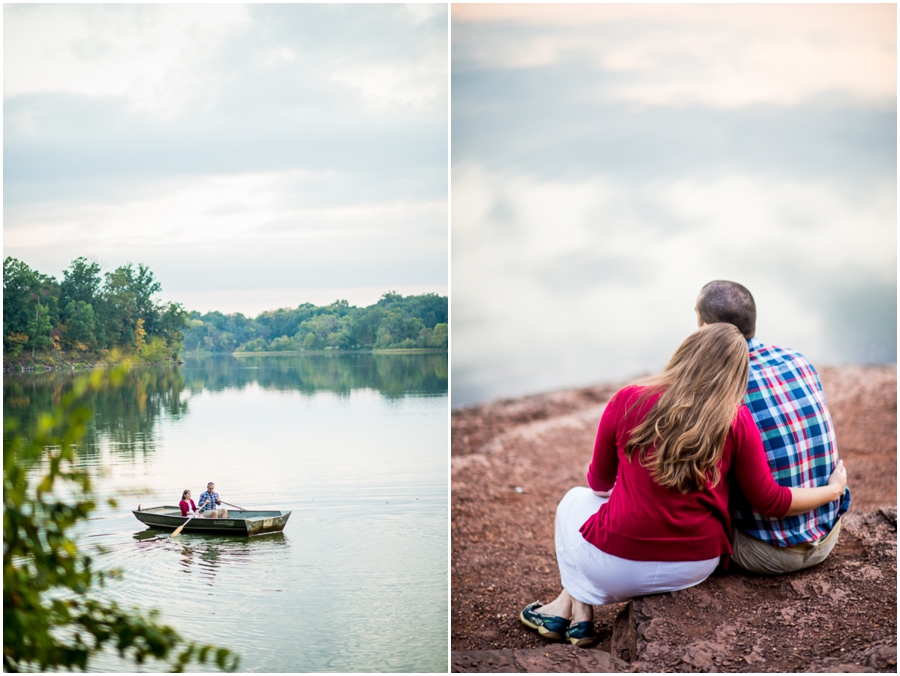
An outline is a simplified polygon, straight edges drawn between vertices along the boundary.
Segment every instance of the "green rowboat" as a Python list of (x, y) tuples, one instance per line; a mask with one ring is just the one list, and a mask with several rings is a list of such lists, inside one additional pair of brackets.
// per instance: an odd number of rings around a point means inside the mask
[(229, 509), (227, 518), (182, 517), (179, 506), (161, 506), (134, 510), (133, 513), (138, 520), (151, 527), (173, 530), (184, 524), (182, 532), (209, 533), (228, 535), (250, 536), (283, 531), (292, 511), (274, 511)]

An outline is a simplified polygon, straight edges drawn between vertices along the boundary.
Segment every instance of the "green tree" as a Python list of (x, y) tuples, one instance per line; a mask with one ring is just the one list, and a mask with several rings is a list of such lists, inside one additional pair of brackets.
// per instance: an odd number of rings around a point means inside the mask
[(184, 347), (184, 329), (188, 326), (189, 316), (181, 303), (170, 302), (158, 308), (156, 329), (154, 335), (163, 338), (170, 349), (171, 356), (176, 357)]
[(29, 344), (32, 349), (32, 358), (36, 349), (44, 350), (52, 346), (51, 334), (53, 329), (49, 314), (49, 309), (38, 302), (34, 309), (34, 316), (29, 323), (28, 328)]
[(352, 330), (352, 339), (358, 346), (370, 348), (375, 344), (377, 337), (377, 332), (380, 324), (387, 314), (383, 308), (378, 306), (373, 306), (366, 309), (360, 317), (355, 323)]
[(29, 339), (27, 334), (15, 332), (11, 332), (4, 335), (4, 351), (14, 358), (19, 355)]
[(162, 310), (152, 300), (153, 295), (161, 291), (161, 286), (147, 266), (140, 264), (135, 268), (133, 264), (129, 263), (106, 274), (102, 297), (104, 328), (109, 346), (131, 346), (136, 344), (135, 333), (138, 318), (143, 320), (143, 330), (149, 335), (158, 335)]
[(155, 334), (157, 330), (158, 310), (151, 297), (161, 291), (161, 284), (154, 279), (154, 275), (147, 266), (139, 263), (136, 269), (129, 263), (121, 268), (128, 279), (130, 289), (134, 294), (138, 316), (144, 319), (149, 333)]
[(39, 274), (23, 262), (8, 256), (4, 259), (3, 282), (3, 309), (4, 339), (6, 344), (6, 336), (12, 333), (27, 334), (30, 320), (33, 315), (29, 308), (31, 308), (34, 289), (39, 285)]
[(320, 314), (304, 321), (300, 325), (295, 337), (298, 342), (302, 341), (302, 345), (304, 349), (323, 349), (329, 345), (329, 336), (338, 329), (339, 319), (337, 315), (327, 314)]
[(150, 340), (141, 346), (139, 353), (144, 361), (150, 363), (162, 363), (170, 360), (171, 356), (171, 350), (165, 339), (160, 336), (152, 336)]
[(101, 316), (107, 347), (133, 345), (136, 322), (139, 316), (136, 296), (132, 286), (129, 271), (130, 265), (120, 267), (112, 272), (106, 273), (101, 305), (102, 309)]
[(21, 261), (8, 256), (4, 261), (3, 295), (4, 315), (4, 351), (16, 350), (17, 339), (12, 339), (13, 334), (26, 334), (30, 340), (24, 347), (32, 347), (32, 354), (35, 349), (44, 349), (53, 344), (50, 338), (52, 332), (59, 319), (58, 306), (59, 287), (53, 278), (37, 272)]
[[(27, 434), (17, 429), (13, 419), (4, 419), (3, 631), (4, 637), (3, 667), (6, 672), (69, 669), (87, 670), (93, 657), (107, 646), (116, 649), (121, 656), (143, 665), (148, 659), (165, 660), (174, 671), (181, 671), (192, 662), (206, 663), (212, 658), (220, 669), (236, 670), (239, 659), (227, 649), (185, 641), (174, 629), (159, 623), (155, 611), (146, 616), (136, 609), (124, 610), (113, 602), (92, 598), (91, 589), (105, 584), (106, 580), (121, 577), (121, 572), (96, 570), (92, 557), (84, 553), (71, 538), (72, 527), (88, 518), (95, 508), (90, 475), (76, 464), (76, 446), (84, 433), (91, 413), (84, 401), (93, 393), (108, 392), (122, 382), (127, 366), (77, 379), (50, 414), (43, 415)], [(45, 468), (35, 477), (37, 467)]]
[(89, 261), (82, 256), (73, 260), (68, 269), (63, 271), (63, 280), (60, 286), (60, 305), (64, 308), (71, 302), (81, 301), (92, 306), (97, 302), (102, 284), (99, 263)]
[(375, 348), (408, 347), (415, 346), (423, 325), (420, 319), (404, 317), (402, 312), (391, 310), (383, 317), (376, 334)]
[(96, 341), (94, 330), (95, 317), (93, 307), (86, 301), (70, 301), (64, 309), (64, 315), (68, 318), (61, 327), (61, 338), (63, 347), (67, 349), (86, 350), (95, 347)]

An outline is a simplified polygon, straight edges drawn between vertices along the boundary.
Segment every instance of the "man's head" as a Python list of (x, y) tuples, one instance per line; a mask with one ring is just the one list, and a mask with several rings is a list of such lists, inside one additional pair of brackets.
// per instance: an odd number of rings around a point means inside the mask
[(207, 484), (207, 488), (208, 492), (212, 493), (214, 491), (215, 485), (212, 481)]
[(750, 292), (743, 286), (737, 283), (723, 280), (715, 280), (705, 285), (701, 290), (696, 303), (696, 310), (698, 317), (698, 325), (721, 323), (729, 323), (735, 325), (746, 339), (752, 338), (755, 334), (756, 310), (755, 302)]

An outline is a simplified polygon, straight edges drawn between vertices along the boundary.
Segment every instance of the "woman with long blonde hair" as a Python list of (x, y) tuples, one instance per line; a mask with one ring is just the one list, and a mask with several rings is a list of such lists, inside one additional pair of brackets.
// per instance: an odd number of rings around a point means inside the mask
[(748, 410), (742, 404), (748, 377), (748, 349), (746, 340), (734, 325), (719, 322), (702, 327), (683, 342), (661, 374), (622, 389), (609, 401), (601, 420), (587, 477), (589, 486), (570, 489), (556, 509), (556, 550), (563, 590), (551, 604), (531, 603), (520, 614), (521, 621), (551, 640), (566, 640), (578, 646), (589, 646), (598, 640), (592, 624), (592, 606), (624, 601), (633, 597), (683, 589), (701, 583), (731, 551), (731, 524), (728, 510), (729, 492), (732, 477), (751, 504), (766, 517), (800, 514), (840, 498), (847, 484), (843, 463), (839, 461), (826, 485), (814, 488), (785, 488), (774, 482), (767, 463), (760, 434)]

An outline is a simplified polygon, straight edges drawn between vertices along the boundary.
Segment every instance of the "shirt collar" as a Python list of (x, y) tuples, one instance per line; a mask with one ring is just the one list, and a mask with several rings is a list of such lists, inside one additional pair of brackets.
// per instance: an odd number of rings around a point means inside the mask
[(750, 352), (762, 348), (764, 344), (755, 336), (748, 340), (748, 348)]

